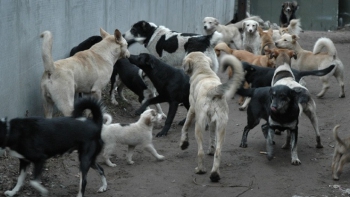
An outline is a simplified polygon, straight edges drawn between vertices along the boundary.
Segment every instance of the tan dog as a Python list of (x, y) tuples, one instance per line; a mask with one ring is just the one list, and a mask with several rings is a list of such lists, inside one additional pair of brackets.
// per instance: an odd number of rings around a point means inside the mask
[(228, 106), (225, 98), (231, 98), (239, 87), (244, 77), (243, 69), (240, 61), (234, 57), (228, 55), (222, 58), (221, 65), (225, 71), (229, 65), (234, 72), (234, 76), (225, 83), (221, 83), (220, 78), (210, 68), (211, 60), (201, 52), (191, 52), (184, 59), (183, 64), (185, 72), (190, 76), (190, 94), (189, 99), (190, 103), (190, 107), (187, 114), (186, 121), (182, 129), (182, 132), (180, 145), (181, 149), (185, 149), (189, 146), (188, 137), (188, 130), (192, 122), (195, 121), (195, 134), (198, 146), (198, 165), (194, 171), (198, 174), (202, 174), (207, 172), (203, 164), (204, 153), (202, 144), (203, 138), (202, 134), (209, 126), (210, 136), (210, 143), (208, 155), (214, 154), (214, 161), (210, 177), (211, 181), (216, 182), (220, 180), (220, 174), (219, 169), (221, 158), (221, 151), (224, 140), (226, 127), (228, 119)]
[(344, 164), (350, 161), (350, 137), (342, 140), (338, 135), (338, 129), (340, 126), (341, 125), (336, 125), (333, 130), (334, 137), (337, 142), (337, 143), (334, 149), (334, 152), (332, 164), (332, 175), (334, 180), (339, 180), (339, 176), (341, 175)]
[(77, 53), (73, 56), (62, 60), (53, 61), (52, 54), (52, 34), (48, 31), (42, 32), (41, 37), (43, 38), (42, 51), (42, 56), (45, 70), (42, 77), (41, 84), (41, 90), (44, 103), (43, 104), (46, 119), (52, 117), (54, 103), (57, 107), (62, 112), (64, 116), (70, 116), (73, 110), (74, 98), (75, 93), (79, 93), (90, 94), (100, 101), (102, 88), (106, 86), (110, 79), (113, 70), (113, 66), (119, 58), (125, 57), (129, 57), (129, 53), (126, 40), (122, 37), (120, 32), (116, 28), (114, 35), (109, 34), (101, 28), (100, 31), (103, 40), (93, 46), (88, 50), (82, 51)]
[[(328, 38), (319, 38), (314, 46), (313, 52), (302, 49), (297, 41), (299, 37), (295, 35), (284, 34), (279, 40), (275, 43), (277, 47), (282, 48), (293, 50), (297, 53), (297, 59), (292, 61), (292, 67), (297, 68), (302, 71), (310, 70), (323, 69), (330, 65), (335, 64), (336, 65), (335, 69), (328, 74), (324, 76), (320, 77), (323, 84), (321, 92), (317, 94), (317, 97), (323, 97), (325, 93), (329, 87), (329, 78), (332, 74), (337, 80), (341, 89), (339, 96), (341, 98), (345, 97), (343, 77), (344, 71), (343, 64), (339, 58), (338, 58), (336, 49), (333, 42)], [(320, 52), (324, 47), (326, 52)]]
[(280, 66), (278, 65), (283, 65), (284, 63), (288, 63), (286, 64), (291, 65), (291, 58), (297, 59), (297, 55), (296, 54), (293, 50), (283, 49), (273, 48), (275, 49), (270, 50), (269, 55), (270, 53), (270, 58), (274, 58), (275, 60), (276, 67)]
[(261, 40), (261, 54), (264, 55), (265, 55), (266, 48), (267, 49), (271, 50), (275, 48), (277, 48), (276, 47), (273, 40), (272, 35), (273, 37), (273, 30), (271, 28), (267, 31), (263, 31), (263, 29), (259, 27), (258, 28), (259, 33)]

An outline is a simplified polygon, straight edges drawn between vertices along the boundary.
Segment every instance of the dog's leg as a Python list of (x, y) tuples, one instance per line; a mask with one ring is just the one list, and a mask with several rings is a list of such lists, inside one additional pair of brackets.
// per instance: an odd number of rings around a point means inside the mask
[(341, 70), (339, 66), (334, 74), (335, 77), (341, 89), (340, 91), (339, 98), (343, 98), (345, 97), (344, 84), (343, 77), (343, 73), (342, 68)]
[(332, 164), (332, 175), (334, 180), (339, 180), (339, 175), (338, 177), (337, 171), (340, 159), (341, 159), (341, 154), (338, 150), (338, 146), (340, 145), (337, 144), (334, 150), (334, 152)]
[(269, 127), (267, 136), (266, 141), (267, 156), (268, 160), (272, 160), (274, 155), (274, 146), (273, 148), (274, 140), (273, 142), (274, 137), (274, 133), (275, 133), (274, 129), (273, 129)]
[(133, 152), (135, 148), (135, 146), (129, 145), (128, 146), (128, 150), (126, 155), (127, 159), (127, 163), (131, 165), (134, 164), (134, 161), (132, 161)]
[(175, 117), (178, 106), (179, 103), (177, 102), (171, 102), (173, 103), (169, 103), (169, 108), (167, 118), (165, 122), (165, 124), (161, 132), (160, 132), (155, 136), (157, 137), (166, 136), (168, 131), (169, 131), (170, 128), (174, 118)]
[(138, 108), (135, 112), (135, 115), (139, 115), (144, 112), (146, 108), (150, 105), (160, 103), (166, 102), (167, 101), (165, 97), (164, 99), (163, 97), (159, 95), (153, 98), (148, 99), (144, 101), (143, 102), (139, 109)]
[(98, 163), (94, 162), (91, 166), (91, 168), (92, 168), (100, 175), (102, 183), (102, 185), (97, 192), (100, 193), (105, 192), (107, 188), (107, 183), (106, 178), (104, 174), (104, 170), (103, 169)]
[(334, 176), (336, 178), (333, 180), (339, 180), (339, 176), (341, 175), (343, 167), (345, 164), (346, 163), (350, 161), (350, 154), (348, 153), (343, 154), (340, 158), (339, 163), (338, 161), (338, 166)]
[(221, 161), (221, 153), (224, 141), (225, 136), (225, 132), (226, 124), (227, 120), (219, 120), (218, 119), (219, 123), (217, 121), (216, 126), (216, 148), (214, 156), (214, 161), (213, 166), (211, 172), (210, 178), (212, 182), (218, 182), (220, 179), (220, 174), (219, 169)]
[[(157, 108), (157, 113), (161, 114), (162, 116), (162, 118), (166, 119), (167, 117), (162, 110), (162, 109), (159, 103), (157, 103), (156, 105), (155, 103), (156, 110)], [(151, 96), (153, 97), (156, 97), (156, 93), (154, 92), (153, 91)]]
[(301, 163), (301, 162), (298, 157), (297, 148), (298, 132), (298, 127), (294, 128), (296, 129), (290, 131), (291, 133), (291, 147), (292, 165), (300, 165)]
[(40, 180), (40, 176), (42, 172), (44, 166), (44, 162), (39, 161), (34, 163), (34, 172), (33, 170), (34, 179), (30, 181), (30, 185), (41, 193), (42, 196), (47, 196), (48, 194), (48, 190), (44, 187), (41, 185)]
[(329, 88), (330, 87), (329, 82), (328, 83), (329, 77), (327, 76), (322, 76), (324, 77), (320, 77), (320, 78), (322, 82), (322, 88), (321, 92), (317, 94), (318, 99), (319, 98), (323, 97), (325, 93)]
[(24, 160), (20, 159), (20, 174), (17, 181), (16, 186), (10, 191), (6, 191), (4, 194), (7, 196), (14, 196), (21, 188), (22, 187), (26, 177), (27, 171), (26, 173), (27, 169), (27, 168), (30, 164), (31, 163)]
[(187, 149), (188, 145), (189, 147), (188, 136), (188, 130), (191, 125), (193, 120), (195, 116), (195, 112), (194, 112), (193, 108), (190, 107), (187, 113), (186, 121), (185, 122), (183, 128), (182, 126), (181, 135), (180, 146), (182, 150)]
[(304, 106), (304, 110), (303, 110), (305, 114), (310, 120), (314, 128), (316, 136), (316, 141), (317, 143), (316, 148), (323, 148), (323, 146), (321, 142), (320, 133), (318, 123), (318, 119), (316, 113), (316, 105), (313, 99), (311, 98), (310, 97), (311, 101), (308, 102), (306, 108)]
[(84, 195), (87, 182), (86, 178), (87, 176), (87, 174), (93, 162), (92, 162), (94, 158), (93, 158), (89, 155), (88, 150), (83, 150), (79, 153), (80, 169), (80, 178), (79, 191), (77, 197), (83, 197)]
[(155, 149), (153, 145), (154, 144), (149, 144), (145, 146), (145, 150), (149, 152), (155, 157), (157, 158), (157, 160), (161, 161), (165, 159), (166, 158), (162, 155), (159, 155)]
[(290, 148), (291, 138), (290, 130), (287, 130), (286, 142), (285, 143), (282, 147), (282, 149), (286, 149)]
[[(118, 103), (115, 98), (114, 90), (117, 85), (117, 78), (119, 78), (119, 75), (116, 75), (114, 78), (112, 73), (112, 76), (110, 80), (111, 85), (109, 94), (110, 94), (111, 99), (111, 103), (115, 105), (118, 105)], [(113, 72), (114, 74), (114, 71), (116, 71), (114, 68)]]
[(250, 103), (251, 98), (250, 97), (246, 97), (246, 98), (242, 106), (240, 107), (239, 108), (240, 111), (244, 111), (249, 103)]
[(125, 83), (122, 83), (118, 86), (117, 91), (120, 98), (122, 98), (125, 102), (129, 102), (128, 101), (125, 97), (123, 93), (123, 89), (125, 85), (123, 84)]
[(204, 156), (203, 145), (202, 146), (203, 139), (202, 130), (204, 130), (205, 129), (200, 127), (202, 126), (197, 122), (196, 121), (195, 130), (195, 137), (197, 142), (198, 148), (197, 159), (198, 157), (198, 165), (195, 169), (195, 173), (198, 174), (202, 174), (206, 173), (206, 170), (204, 166), (203, 165), (203, 160)]
[(104, 159), (105, 157), (105, 162), (108, 166), (112, 167), (116, 167), (117, 166), (116, 164), (111, 162), (110, 160), (110, 156), (112, 153), (114, 149), (115, 151), (115, 144), (113, 143), (107, 143), (109, 144), (105, 144), (103, 155)]
[(209, 123), (209, 131), (210, 135), (209, 144), (208, 155), (213, 155), (215, 154), (216, 144), (216, 122), (212, 123)]
[(54, 103), (50, 100), (52, 99), (46, 98), (44, 95), (43, 97), (43, 105), (45, 118), (52, 118), (53, 112)]

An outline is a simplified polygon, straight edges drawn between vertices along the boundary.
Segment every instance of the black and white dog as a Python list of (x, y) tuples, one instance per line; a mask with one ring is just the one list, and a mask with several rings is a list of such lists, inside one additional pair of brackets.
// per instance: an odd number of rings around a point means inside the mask
[(173, 31), (168, 28), (164, 26), (158, 26), (153, 23), (145, 21), (140, 21), (132, 25), (131, 29), (124, 34), (124, 38), (131, 44), (133, 42), (138, 42), (146, 47), (151, 54), (163, 61), (169, 65), (174, 66), (178, 68), (181, 67), (183, 59), (185, 55), (191, 52), (197, 51), (202, 52), (208, 56), (212, 61), (212, 68), (216, 73), (219, 66), (217, 58), (214, 49), (215, 45), (220, 41), (222, 37), (222, 33), (214, 32), (213, 34), (205, 36), (191, 33), (180, 33)]
[(280, 17), (280, 26), (281, 28), (286, 27), (291, 23), (289, 22), (293, 19), (296, 19), (295, 11), (296, 13), (296, 11), (299, 7), (297, 2), (296, 1), (290, 2), (291, 1), (287, 1), (283, 3), (282, 6)]
[[(76, 103), (71, 117), (62, 117), (50, 119), (40, 118), (17, 118), (7, 121), (5, 118), (0, 120), (0, 152), (7, 149), (11, 155), (19, 158), (20, 162), (20, 174), (16, 185), (12, 190), (4, 192), (6, 196), (14, 196), (20, 189), (25, 181), (26, 173), (31, 162), (34, 166), (33, 174), (34, 179), (30, 181), (31, 186), (38, 190), (43, 196), (47, 196), (48, 190), (40, 184), (40, 177), (46, 160), (54, 156), (63, 154), (74, 150), (78, 150), (80, 165), (80, 184), (78, 197), (83, 197), (87, 183), (86, 179), (89, 168), (93, 168), (101, 175), (102, 185), (97, 192), (104, 192), (107, 188), (107, 182), (102, 168), (95, 161), (103, 146), (103, 142), (101, 139), (101, 131), (103, 122), (102, 107), (97, 101), (89, 98), (80, 100)], [(89, 119), (83, 117), (83, 111), (87, 109), (91, 110), (93, 118)]]
[[(156, 97), (146, 100), (138, 110), (137, 110), (135, 114), (140, 115), (149, 105), (158, 103), (169, 102), (169, 108), (165, 124), (161, 132), (156, 135), (156, 137), (166, 136), (168, 131), (170, 128), (176, 113), (179, 104), (183, 103), (187, 110), (189, 109), (189, 90), (190, 92), (189, 76), (185, 73), (183, 69), (176, 68), (169, 65), (163, 62), (152, 55), (147, 53), (143, 53), (139, 55), (139, 57), (134, 59), (133, 56), (129, 58), (130, 62), (134, 64), (144, 71), (149, 78), (152, 82), (158, 93)], [(183, 125), (186, 120), (182, 120), (179, 124)]]
[(100, 36), (92, 36), (88, 38), (82, 42), (78, 45), (72, 48), (70, 52), (70, 57), (74, 55), (75, 53), (86, 50), (90, 48), (95, 44), (101, 41), (102, 39), (102, 37)]

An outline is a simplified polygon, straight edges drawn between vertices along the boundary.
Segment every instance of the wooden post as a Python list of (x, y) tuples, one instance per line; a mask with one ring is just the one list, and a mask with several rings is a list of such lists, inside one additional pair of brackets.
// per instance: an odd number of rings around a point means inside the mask
[(247, 4), (247, 0), (238, 0), (238, 11), (237, 18), (238, 20), (236, 21), (240, 21), (244, 19), (245, 17), (246, 19)]

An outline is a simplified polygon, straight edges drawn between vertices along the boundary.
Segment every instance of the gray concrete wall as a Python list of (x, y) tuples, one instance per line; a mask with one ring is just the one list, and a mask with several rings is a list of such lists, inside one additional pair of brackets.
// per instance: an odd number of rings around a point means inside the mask
[[(132, 24), (140, 20), (151, 21), (159, 25), (164, 25), (179, 32), (202, 33), (202, 21), (205, 16), (212, 16), (218, 18), (222, 23), (226, 23), (232, 19), (234, 10), (234, 0), (119, 0), (13, 0), (0, 0), (0, 18), (1, 22), (0, 35), (1, 40), (0, 51), (0, 117), (7, 116), (11, 118), (25, 115), (27, 110), (30, 116), (43, 116), (40, 82), (43, 69), (41, 55), (41, 46), (40, 33), (49, 29), (53, 34), (53, 55), (54, 61), (68, 56), (70, 49), (90, 36), (99, 34), (100, 26), (112, 34), (117, 27), (122, 32), (127, 31)], [(131, 53), (137, 53), (144, 49), (140, 47), (131, 47)]]

